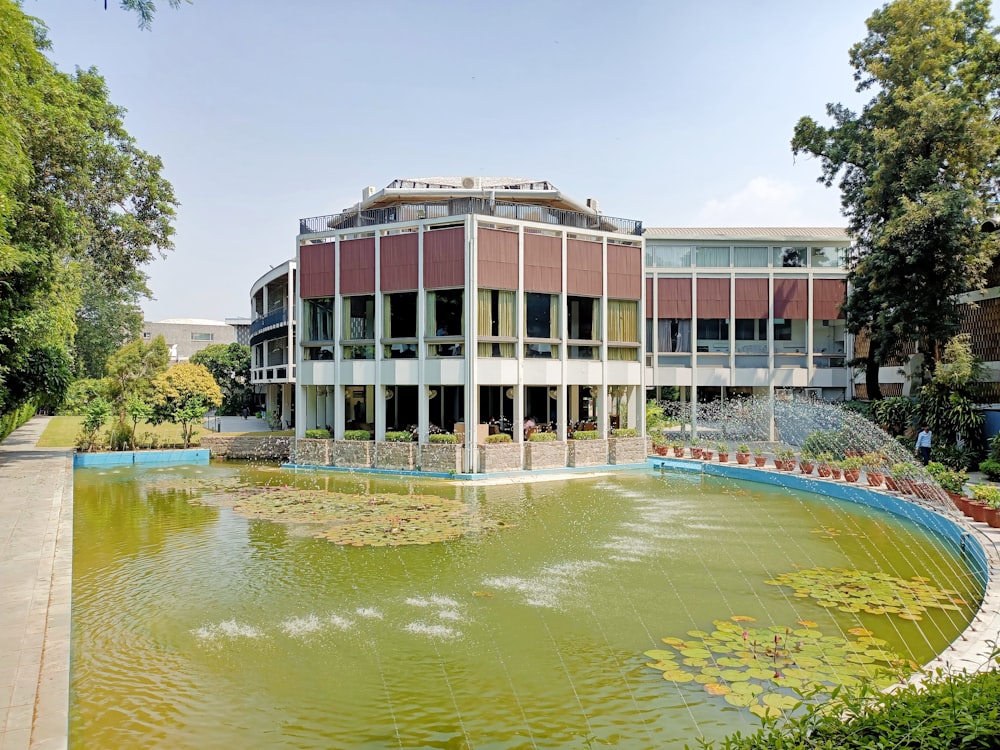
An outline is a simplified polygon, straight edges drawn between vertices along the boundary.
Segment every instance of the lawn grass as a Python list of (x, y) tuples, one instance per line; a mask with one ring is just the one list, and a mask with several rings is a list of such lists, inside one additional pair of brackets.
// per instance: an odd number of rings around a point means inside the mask
[[(84, 416), (57, 416), (52, 418), (37, 442), (38, 447), (61, 448), (72, 448), (81, 430)], [(169, 423), (154, 425), (142, 422), (137, 426), (136, 433), (137, 437), (147, 432), (151, 432), (158, 436), (160, 447), (177, 447), (182, 445), (181, 426)], [(212, 432), (202, 427), (198, 427), (190, 442), (192, 447), (200, 446), (200, 435), (205, 434), (228, 436), (255, 435), (288, 436), (294, 435), (294, 430), (270, 432), (240, 432), (218, 433)], [(110, 421), (102, 430), (106, 432), (111, 426)]]

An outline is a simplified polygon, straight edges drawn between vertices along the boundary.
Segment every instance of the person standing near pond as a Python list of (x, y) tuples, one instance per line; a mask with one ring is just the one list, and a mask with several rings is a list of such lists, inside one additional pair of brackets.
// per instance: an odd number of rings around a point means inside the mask
[(928, 426), (923, 425), (917, 437), (916, 447), (923, 465), (926, 467), (930, 460), (932, 436), (932, 432)]

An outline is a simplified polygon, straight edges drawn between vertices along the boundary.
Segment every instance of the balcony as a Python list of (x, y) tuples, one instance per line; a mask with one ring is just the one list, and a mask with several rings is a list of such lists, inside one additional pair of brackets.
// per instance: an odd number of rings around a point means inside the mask
[(300, 234), (320, 233), (335, 230), (364, 227), (472, 214), (514, 220), (530, 221), (589, 230), (641, 236), (643, 229), (640, 221), (554, 208), (549, 206), (498, 201), (481, 198), (458, 198), (445, 201), (409, 204), (364, 210), (351, 209), (338, 214), (300, 219)]
[(287, 323), (287, 307), (281, 307), (270, 312), (252, 321), (250, 327), (250, 335), (253, 336), (257, 333), (265, 329), (273, 326)]

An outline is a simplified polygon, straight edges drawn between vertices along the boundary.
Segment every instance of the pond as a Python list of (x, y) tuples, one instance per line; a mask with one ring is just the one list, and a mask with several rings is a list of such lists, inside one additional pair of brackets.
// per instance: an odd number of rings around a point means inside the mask
[[(637, 471), (591, 477), (488, 486), (331, 473), (295, 473), (246, 465), (214, 464), (209, 466), (76, 470), (70, 747), (79, 748), (468, 748), (675, 747), (759, 726), (758, 713), (785, 709), (796, 688), (810, 685), (810, 668), (853, 681), (861, 670), (927, 661), (949, 644), (970, 620), (982, 591), (958, 554), (917, 527), (877, 511), (816, 496), (723, 479)], [(302, 522), (310, 511), (282, 510), (286, 523), (263, 518), (250, 498), (260, 485), (279, 489), (273, 499), (346, 492), (370, 510), (375, 498), (407, 496), (422, 510), (446, 503), (454, 534), (446, 541), (405, 545), (406, 510), (383, 526), (387, 546), (345, 544), (343, 519), (333, 524), (341, 535), (315, 536), (330, 526)]]

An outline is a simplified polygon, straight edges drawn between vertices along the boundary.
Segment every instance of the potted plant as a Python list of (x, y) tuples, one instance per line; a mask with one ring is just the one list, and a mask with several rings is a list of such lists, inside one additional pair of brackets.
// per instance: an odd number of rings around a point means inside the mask
[(802, 450), (799, 467), (802, 474), (807, 475), (812, 473), (816, 464), (815, 457), (811, 451)]
[(1000, 488), (990, 485), (974, 485), (971, 487), (974, 498), (985, 506), (982, 512), (983, 520), (990, 526), (994, 528), (1000, 528)]
[(817, 467), (817, 474), (822, 478), (827, 478), (831, 477), (832, 473), (831, 461), (833, 460), (832, 454), (828, 452), (824, 452), (817, 455), (818, 466)]
[(860, 456), (848, 456), (840, 462), (845, 481), (852, 483), (857, 482), (860, 476), (861, 469), (863, 468), (863, 462)]
[(653, 437), (652, 443), (654, 452), (658, 455), (665, 457), (670, 449), (670, 444), (661, 434)]
[[(785, 471), (794, 471), (796, 465), (794, 449), (786, 448), (777, 451), (775, 462), (776, 467)], [(780, 459), (781, 465), (779, 466), (779, 461)]]
[(718, 459), (720, 463), (728, 463), (729, 459), (729, 444), (724, 442), (718, 442), (715, 447), (718, 455)]
[(749, 446), (745, 444), (740, 444), (737, 448), (736, 458), (739, 465), (748, 465), (751, 457)]
[(695, 459), (701, 459), (702, 455), (703, 449), (700, 443), (697, 439), (692, 439), (690, 445), (690, 449), (691, 457)]
[(987, 510), (991, 507), (991, 500), (1000, 500), (1000, 490), (990, 485), (973, 485), (972, 490), (973, 495), (969, 505), (967, 513), (973, 520), (981, 523), (985, 523)]
[(685, 447), (683, 442), (673, 442), (671, 445), (674, 457), (678, 458), (682, 458), (684, 455)]
[(884, 477), (884, 473), (882, 469), (884, 465), (884, 458), (879, 454), (873, 453), (867, 453), (862, 456), (863, 467), (865, 471), (867, 483), (872, 487), (878, 487), (882, 485)]
[(714, 452), (712, 449), (702, 448), (701, 453), (701, 457), (703, 460), (710, 461), (712, 459)]
[(761, 468), (765, 467), (767, 460), (767, 454), (762, 451), (756, 451), (753, 456), (756, 467)]

